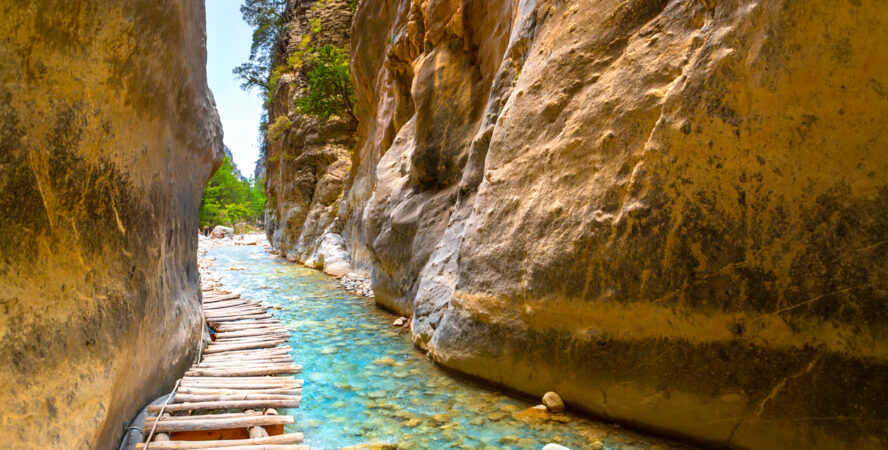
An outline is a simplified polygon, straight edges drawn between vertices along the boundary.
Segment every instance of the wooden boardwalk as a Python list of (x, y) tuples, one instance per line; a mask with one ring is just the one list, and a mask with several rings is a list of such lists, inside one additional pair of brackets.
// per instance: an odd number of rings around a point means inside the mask
[(185, 373), (167, 404), (149, 407), (144, 429), (148, 442), (137, 445), (136, 449), (223, 449), (228, 450), (251, 449), (305, 449), (302, 433), (283, 433), (283, 425), (295, 423), (293, 417), (278, 415), (277, 408), (294, 408), (300, 405), (303, 382), (290, 376), (302, 372), (289, 355), (293, 349), (286, 345), (289, 333), (283, 324), (271, 315), (261, 302), (241, 298), (236, 294), (205, 289), (203, 307), (206, 323), (214, 331), (213, 340), (203, 352), (202, 359)]

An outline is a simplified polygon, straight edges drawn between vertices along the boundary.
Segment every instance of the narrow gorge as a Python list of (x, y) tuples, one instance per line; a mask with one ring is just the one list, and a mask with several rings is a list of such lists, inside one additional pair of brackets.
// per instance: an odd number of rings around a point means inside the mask
[[(888, 10), (879, 0), (152, 0), (0, 0), (0, 401), (0, 448), (189, 448), (193, 440), (229, 448), (545, 448), (886, 449), (888, 440)], [(208, 81), (208, 23), (214, 8), (224, 9), (253, 34), (246, 63), (224, 73), (224, 82), (262, 91), (248, 128), (260, 127), (257, 169), (236, 166), (243, 148), (234, 145), (218, 88)], [(213, 361), (240, 366), (177, 398), (180, 381), (199, 372), (220, 374)], [(262, 419), (266, 425), (190, 430), (188, 422), (221, 413), (217, 420)], [(239, 408), (164, 407), (189, 396), (230, 400), (236, 394)], [(158, 440), (150, 426), (166, 420), (186, 424)], [(233, 392), (238, 383), (272, 383), (278, 390)], [(281, 412), (243, 402), (281, 401)], [(285, 432), (288, 446), (259, 445)], [(234, 353), (205, 358), (211, 344)], [(228, 343), (218, 343), (221, 326), (227, 320)], [(244, 359), (264, 352), (266, 367)], [(286, 372), (269, 373), (271, 363), (288, 365)]]
[(888, 203), (887, 67), (888, 13), (877, 2), (641, 0), (591, 2), (523, 1), (360, 1), (353, 14), (343, 1), (289, 2), (287, 56), (304, 42), (349, 47), (355, 89), (357, 130), (350, 134), (348, 117), (319, 121), (294, 112), (309, 66), (297, 68), (275, 88), (269, 121), (293, 125), (269, 135), (267, 235), (285, 257), (339, 275), (350, 270), (369, 273), (377, 304), (412, 319), (412, 341), (446, 368), (536, 397), (555, 389), (571, 407), (596, 416), (709, 445), (745, 448), (880, 448), (886, 445), (888, 362), (886, 334), (886, 210)]

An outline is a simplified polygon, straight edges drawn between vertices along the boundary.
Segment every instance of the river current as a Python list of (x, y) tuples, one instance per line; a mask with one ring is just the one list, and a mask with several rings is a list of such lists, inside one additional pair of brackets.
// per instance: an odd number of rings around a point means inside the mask
[(286, 431), (303, 431), (306, 444), (318, 449), (337, 448), (368, 443), (398, 443), (400, 448), (443, 448), (540, 449), (545, 443), (555, 442), (573, 449), (590, 448), (622, 449), (687, 448), (671, 442), (647, 437), (613, 425), (593, 421), (569, 414), (558, 415), (556, 420), (540, 420), (538, 415), (520, 413), (535, 404), (449, 376), (412, 345), (409, 335), (391, 325), (395, 317), (375, 307), (373, 300), (353, 295), (340, 289), (332, 277), (275, 256), (260, 246), (234, 246), (213, 248), (206, 255), (215, 259), (210, 268), (221, 275), (224, 288), (267, 303), (291, 332), (290, 342), (295, 361), (303, 366), (303, 398), (300, 408), (289, 410), (297, 422)]

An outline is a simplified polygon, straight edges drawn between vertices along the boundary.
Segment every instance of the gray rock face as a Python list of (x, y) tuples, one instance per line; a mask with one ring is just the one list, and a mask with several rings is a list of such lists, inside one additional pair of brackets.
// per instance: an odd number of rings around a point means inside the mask
[(11, 448), (116, 448), (125, 423), (147, 402), (169, 390), (191, 361), (201, 336), (200, 295), (195, 257), (199, 206), (203, 186), (222, 159), (221, 129), (206, 79), (204, 1), (194, 0), (154, 0), (73, 2), (0, 0), (0, 177), (0, 374), (0, 445)]
[[(342, 224), (339, 219), (340, 203), (351, 160), (351, 150), (354, 145), (354, 122), (349, 118), (334, 117), (322, 119), (300, 113), (295, 102), (304, 92), (310, 67), (306, 64), (282, 76), (273, 95), (270, 113), (271, 122), (281, 124), (270, 133), (265, 164), (268, 201), (266, 208), (266, 231), (269, 241), (287, 259), (323, 270), (335, 276), (340, 276), (352, 271), (351, 260), (341, 235)], [(291, 17), (286, 37), (288, 53), (280, 58), (284, 60), (308, 47), (319, 47), (328, 43), (347, 49), (352, 13), (345, 0), (331, 0), (315, 4), (291, 2), (286, 13)], [(320, 19), (321, 32), (312, 32), (310, 23), (311, 19)]]

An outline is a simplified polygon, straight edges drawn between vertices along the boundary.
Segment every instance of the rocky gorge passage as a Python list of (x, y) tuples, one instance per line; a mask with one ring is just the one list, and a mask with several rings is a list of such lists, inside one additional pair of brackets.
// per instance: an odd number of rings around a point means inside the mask
[[(354, 13), (338, 2), (290, 2), (289, 53), (304, 39), (329, 39), (350, 47), (358, 123), (352, 152), (347, 119), (316, 123), (287, 107), (299, 96), (299, 75), (277, 86), (270, 121), (286, 116), (293, 126), (268, 141), (268, 237), (289, 259), (340, 274), (351, 271), (369, 272), (377, 304), (411, 318), (413, 342), (443, 366), (536, 396), (555, 389), (576, 410), (708, 444), (760, 448), (880, 448), (888, 446), (888, 342), (886, 334), (888, 199), (887, 68), (888, 11), (877, 1), (630, 0), (601, 2), (416, 0), (362, 0)], [(307, 25), (320, 14), (333, 25), (315, 34)]]

